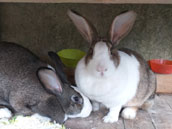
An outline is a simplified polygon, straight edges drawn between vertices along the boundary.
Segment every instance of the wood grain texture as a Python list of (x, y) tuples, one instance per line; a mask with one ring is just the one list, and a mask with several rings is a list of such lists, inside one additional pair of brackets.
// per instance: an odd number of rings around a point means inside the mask
[(102, 119), (103, 117), (107, 112), (107, 110), (105, 109), (101, 109), (101, 110), (97, 112), (93, 112), (89, 117), (85, 118), (83, 118), (69, 119), (65, 124), (66, 127), (72, 129), (172, 129), (172, 107), (171, 109), (172, 101), (172, 95), (160, 95), (155, 97), (155, 103), (151, 109), (148, 110), (150, 111), (145, 111), (139, 110), (137, 115), (135, 119), (133, 120), (124, 120), (124, 119), (120, 117), (119, 121), (115, 123), (111, 124), (103, 123)]
[(108, 124), (104, 123), (102, 119), (103, 117), (107, 112), (107, 110), (103, 108), (100, 111), (96, 112), (92, 112), (91, 116), (86, 118), (81, 118), (83, 119), (79, 118), (73, 119), (69, 119), (65, 124), (66, 127), (72, 129), (125, 129), (124, 127), (123, 120), (120, 118), (118, 121), (118, 122), (112, 124)]
[(141, 3), (156, 4), (168, 4), (172, 3), (172, 1), (170, 0), (0, 0), (0, 2), (15, 2), (30, 3), (105, 3), (105, 4), (109, 3), (112, 4), (110, 3), (115, 4), (121, 4), (121, 3), (123, 4), (134, 3), (132, 4), (136, 3), (143, 4)]
[(157, 74), (157, 88), (156, 92), (159, 93), (172, 93), (172, 74)]
[(154, 122), (155, 129), (172, 129), (172, 109), (170, 105), (172, 104), (172, 95), (159, 95), (161, 96), (156, 96), (155, 99), (155, 103), (152, 109), (151, 109), (152, 111), (150, 112), (150, 116), (152, 119), (153, 124)]
[(137, 114), (137, 115), (136, 119), (132, 120), (125, 120), (124, 118), (124, 123), (125, 129), (154, 129), (154, 126), (151, 121), (151, 118), (148, 112), (144, 111), (139, 111)]

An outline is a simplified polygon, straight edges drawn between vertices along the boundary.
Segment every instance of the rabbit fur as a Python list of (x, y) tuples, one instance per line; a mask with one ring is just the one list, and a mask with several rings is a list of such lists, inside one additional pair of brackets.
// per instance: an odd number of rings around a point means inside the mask
[(127, 119), (134, 119), (136, 115), (137, 110), (140, 108), (154, 95), (156, 87), (156, 77), (154, 73), (150, 69), (147, 63), (140, 54), (132, 50), (124, 48), (118, 50), (116, 47), (119, 43), (119, 41), (129, 33), (135, 21), (136, 17), (136, 12), (132, 11), (125, 12), (115, 17), (110, 28), (109, 34), (108, 38), (103, 38), (99, 36), (95, 28), (90, 21), (75, 11), (69, 10), (68, 15), (71, 20), (74, 24), (83, 37), (90, 45), (87, 53), (78, 63), (75, 72), (75, 79), (77, 86), (83, 94), (93, 101), (93, 109), (98, 110), (99, 103), (105, 105), (109, 110), (108, 114), (103, 118), (104, 122), (108, 123), (112, 123), (118, 121), (120, 111), (123, 107), (122, 116)]
[[(59, 123), (63, 123), (68, 117), (87, 117), (90, 113), (92, 109), (90, 102), (87, 97), (81, 97), (84, 95), (80, 95), (79, 90), (76, 91), (70, 84), (67, 79), (64, 73), (62, 64), (59, 58), (56, 53), (52, 52), (48, 53), (55, 66), (55, 68), (46, 63), (42, 61), (35, 55), (27, 49), (14, 43), (5, 42), (1, 42), (0, 45), (0, 106), (4, 106), (11, 110), (14, 115), (32, 115), (36, 113), (40, 114), (40, 115), (49, 117)], [(86, 113), (80, 113), (84, 111)]]

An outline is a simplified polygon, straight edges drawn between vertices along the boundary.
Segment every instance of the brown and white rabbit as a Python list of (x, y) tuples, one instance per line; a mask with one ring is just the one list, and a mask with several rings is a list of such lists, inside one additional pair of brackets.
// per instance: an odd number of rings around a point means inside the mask
[(97, 32), (93, 25), (84, 17), (77, 13), (73, 11), (69, 10), (68, 15), (76, 27), (84, 38), (89, 42), (90, 46), (86, 56), (81, 59), (77, 65), (75, 72), (75, 79), (77, 86), (80, 90), (85, 95), (93, 101), (93, 109), (98, 108), (98, 103), (105, 105), (109, 110), (108, 114), (103, 118), (104, 122), (108, 122), (112, 123), (118, 120), (120, 110), (124, 107), (124, 109), (122, 112), (122, 116), (127, 119), (131, 119), (135, 118), (137, 110), (142, 107), (155, 92), (156, 84), (156, 78), (154, 73), (150, 69), (146, 61), (139, 54), (134, 51), (127, 49), (117, 49), (116, 47), (121, 39), (127, 35), (131, 29), (135, 21), (136, 17), (136, 13), (133, 11), (129, 11), (116, 16), (112, 23), (109, 33), (109, 39), (99, 37)]
[[(4, 106), (11, 110), (14, 115), (28, 115), (39, 114), (43, 116), (46, 116), (59, 123), (63, 123), (67, 118), (80, 117), (87, 117), (90, 113), (92, 109), (91, 103), (89, 101), (82, 93), (80, 94), (77, 88), (71, 86), (67, 79), (65, 73), (64, 75), (62, 64), (59, 58), (56, 53), (52, 52), (48, 53), (55, 65), (55, 69), (46, 63), (42, 61), (36, 56), (27, 49), (13, 43), (1, 42), (0, 45), (0, 106)], [(8, 113), (7, 111), (7, 116), (9, 116)]]

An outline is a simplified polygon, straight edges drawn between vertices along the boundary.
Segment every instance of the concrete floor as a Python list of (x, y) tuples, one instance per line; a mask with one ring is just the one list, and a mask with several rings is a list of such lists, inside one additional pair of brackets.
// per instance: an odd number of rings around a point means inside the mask
[(101, 109), (101, 110), (97, 112), (93, 112), (89, 117), (82, 119), (81, 118), (71, 119), (67, 120), (65, 124), (66, 127), (72, 129), (172, 129), (172, 95), (160, 95), (155, 97), (155, 103), (150, 112), (139, 110), (137, 116), (134, 120), (124, 120), (124, 119), (120, 117), (119, 121), (115, 123), (111, 124), (103, 123), (103, 119), (102, 121), (103, 116), (107, 113), (107, 110), (105, 109)]

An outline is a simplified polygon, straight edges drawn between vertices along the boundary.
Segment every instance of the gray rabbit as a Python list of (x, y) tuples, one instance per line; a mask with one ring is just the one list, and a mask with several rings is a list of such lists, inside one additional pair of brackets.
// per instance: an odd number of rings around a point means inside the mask
[(11, 110), (14, 115), (32, 115), (37, 113), (43, 116), (46, 116), (59, 123), (63, 123), (67, 118), (80, 117), (87, 117), (90, 113), (92, 109), (91, 105), (88, 99), (74, 87), (71, 86), (66, 77), (63, 70), (62, 64), (57, 54), (53, 52), (48, 52), (49, 56), (55, 64), (55, 69), (46, 63), (42, 61), (36, 56), (27, 49), (23, 47), (13, 43), (5, 42), (1, 42), (0, 45), (0, 106), (4, 106)]

